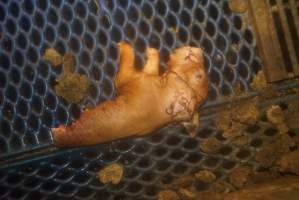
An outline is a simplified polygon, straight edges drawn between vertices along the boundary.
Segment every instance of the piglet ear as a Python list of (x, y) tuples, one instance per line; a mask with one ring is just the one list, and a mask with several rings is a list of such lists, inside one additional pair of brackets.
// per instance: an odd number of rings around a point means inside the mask
[(202, 49), (197, 47), (183, 46), (184, 47), (177, 48), (170, 56), (170, 58), (168, 62), (168, 66), (170, 70), (177, 71), (182, 71), (187, 70), (186, 68), (196, 67), (200, 66), (200, 67), (204, 65), (203, 58), (203, 53)]
[(192, 47), (187, 47), (185, 54), (185, 59), (189, 59), (189, 61), (193, 63), (200, 64), (202, 63), (203, 56), (203, 52), (200, 48)]

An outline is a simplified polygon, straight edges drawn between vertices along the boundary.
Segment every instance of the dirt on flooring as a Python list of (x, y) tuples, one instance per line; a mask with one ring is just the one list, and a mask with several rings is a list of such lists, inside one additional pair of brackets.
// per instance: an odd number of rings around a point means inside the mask
[(105, 184), (110, 183), (115, 184), (113, 185), (119, 184), (122, 179), (124, 172), (124, 168), (122, 164), (116, 163), (114, 163), (106, 166), (98, 172), (98, 177), (101, 183)]
[(53, 48), (49, 48), (45, 50), (43, 57), (43, 59), (51, 64), (51, 65), (56, 66), (61, 65), (63, 60), (61, 55)]
[(218, 151), (222, 146), (223, 145), (221, 141), (214, 137), (209, 137), (211, 138), (208, 138), (204, 140), (200, 143), (200, 150), (203, 152), (213, 154), (213, 153), (217, 153)]
[(56, 83), (54, 87), (54, 92), (55, 90), (56, 95), (61, 97), (70, 103), (78, 103), (85, 97), (86, 97), (89, 92), (91, 85), (90, 81), (86, 75), (79, 74), (74, 72), (75, 68), (76, 62), (74, 55), (70, 53), (67, 53), (62, 56), (53, 48), (47, 48), (42, 58), (47, 61), (54, 66), (63, 65), (63, 72), (60, 76), (56, 78)]
[(90, 86), (90, 82), (86, 76), (76, 73), (70, 73), (68, 74), (64, 74), (60, 76), (56, 79), (57, 84), (54, 87), (55, 92), (57, 96), (60, 96), (64, 98), (67, 102), (72, 103), (77, 103), (81, 101), (89, 92)]

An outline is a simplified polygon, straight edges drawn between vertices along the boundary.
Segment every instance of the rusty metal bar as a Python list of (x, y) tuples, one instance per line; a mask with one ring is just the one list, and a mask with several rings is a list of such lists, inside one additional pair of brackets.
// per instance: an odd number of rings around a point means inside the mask
[(271, 8), (274, 10), (278, 13), (281, 21), (282, 31), (283, 36), (287, 46), (287, 49), (281, 49), (287, 52), (282, 52), (282, 54), (286, 54), (287, 58), (284, 59), (290, 59), (290, 62), (284, 63), (287, 65), (285, 66), (288, 70), (288, 76), (291, 77), (295, 76), (294, 71), (294, 70), (298, 64), (297, 65), (297, 60), (294, 47), (294, 41), (292, 40), (292, 36), (290, 27), (288, 21), (286, 12), (285, 8), (287, 8), (288, 4), (287, 2), (282, 3), (284, 2), (281, 0), (277, 0), (277, 6)]
[(250, 7), (250, 14), (253, 19), (256, 35), (258, 43), (258, 48), (263, 58), (263, 69), (265, 73), (268, 82), (272, 82), (288, 78), (288, 75), (284, 67), (283, 59), (280, 50), (278, 49), (280, 46), (276, 32), (276, 31), (269, 5), (266, 0), (249, 0)]

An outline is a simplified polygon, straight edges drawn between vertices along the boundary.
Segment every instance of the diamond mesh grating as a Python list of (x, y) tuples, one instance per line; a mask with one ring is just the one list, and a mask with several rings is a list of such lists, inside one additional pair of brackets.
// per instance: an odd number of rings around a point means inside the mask
[[(251, 30), (242, 22), (241, 17), (231, 12), (226, 1), (208, 0), (195, 1), (187, 0), (117, 1), (75, 0), (63, 1), (55, 0), (35, 1), (31, 0), (15, 1), (0, 0), (0, 9), (0, 146), (1, 158), (12, 155), (52, 144), (49, 128), (62, 124), (67, 124), (80, 116), (80, 111), (87, 105), (94, 105), (113, 97), (114, 93), (113, 79), (117, 71), (118, 57), (117, 42), (126, 40), (133, 44), (137, 54), (138, 67), (143, 65), (145, 57), (145, 47), (150, 46), (158, 48), (160, 53), (162, 70), (170, 52), (176, 47), (182, 45), (203, 46), (205, 53), (205, 57), (209, 74), (209, 97), (205, 107), (221, 102), (221, 96), (234, 94), (234, 86), (238, 81), (247, 92), (252, 76), (260, 69), (260, 62), (255, 51), (255, 41)], [(209, 168), (219, 172), (219, 179), (237, 163), (251, 158), (250, 152), (259, 146), (261, 140), (253, 138), (252, 145), (241, 149), (229, 145), (220, 153), (212, 156), (199, 152), (199, 142), (207, 138), (220, 135), (209, 120), (204, 120), (198, 136), (192, 140), (181, 127), (167, 127), (148, 137), (118, 141), (89, 148), (62, 151), (54, 155), (24, 164), (19, 164), (2, 171), (0, 177), (0, 198), (35, 199), (73, 198), (78, 199), (156, 199), (158, 182), (168, 183), (175, 177), (188, 174), (200, 168)], [(55, 78), (62, 73), (61, 69), (52, 67), (42, 59), (43, 51), (49, 47), (53, 47), (60, 53), (72, 52), (75, 56), (77, 65), (76, 71), (87, 75), (94, 85), (89, 97), (79, 104), (70, 104), (55, 95), (53, 89)], [(119, 161), (125, 165), (125, 180), (118, 186), (102, 185), (95, 179), (95, 174), (104, 164)]]
[[(192, 139), (187, 135), (181, 127), (167, 127), (148, 137), (122, 141), (116, 141), (109, 144), (96, 147), (72, 150), (61, 154), (9, 168), (1, 172), (0, 196), (4, 199), (11, 197), (18, 199), (48, 199), (61, 198), (88, 199), (156, 199), (162, 184), (166, 184), (178, 177), (192, 173), (202, 168), (213, 170), (219, 179), (224, 179), (230, 170), (239, 164), (245, 162), (254, 165), (251, 158), (254, 153), (262, 144), (257, 132), (252, 133), (248, 132), (247, 135), (253, 135), (251, 143), (243, 147), (238, 147), (231, 145), (225, 141), (223, 146), (218, 153), (211, 155), (203, 153), (199, 151), (199, 143), (210, 137), (219, 137), (219, 132), (207, 123), (199, 132), (198, 136)], [(121, 183), (115, 186), (102, 184), (97, 180), (96, 175), (99, 169), (112, 162), (119, 162), (123, 164), (125, 168), (125, 174)]]

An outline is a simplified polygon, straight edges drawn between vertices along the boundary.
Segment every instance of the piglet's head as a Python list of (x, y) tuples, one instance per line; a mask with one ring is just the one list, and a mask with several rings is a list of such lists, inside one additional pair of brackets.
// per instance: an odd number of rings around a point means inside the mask
[(202, 49), (195, 47), (185, 46), (176, 49), (170, 56), (170, 58), (167, 64), (170, 71), (177, 73), (195, 92), (198, 99), (200, 101), (206, 98), (208, 91), (208, 83), (206, 71), (204, 61), (203, 53)]

